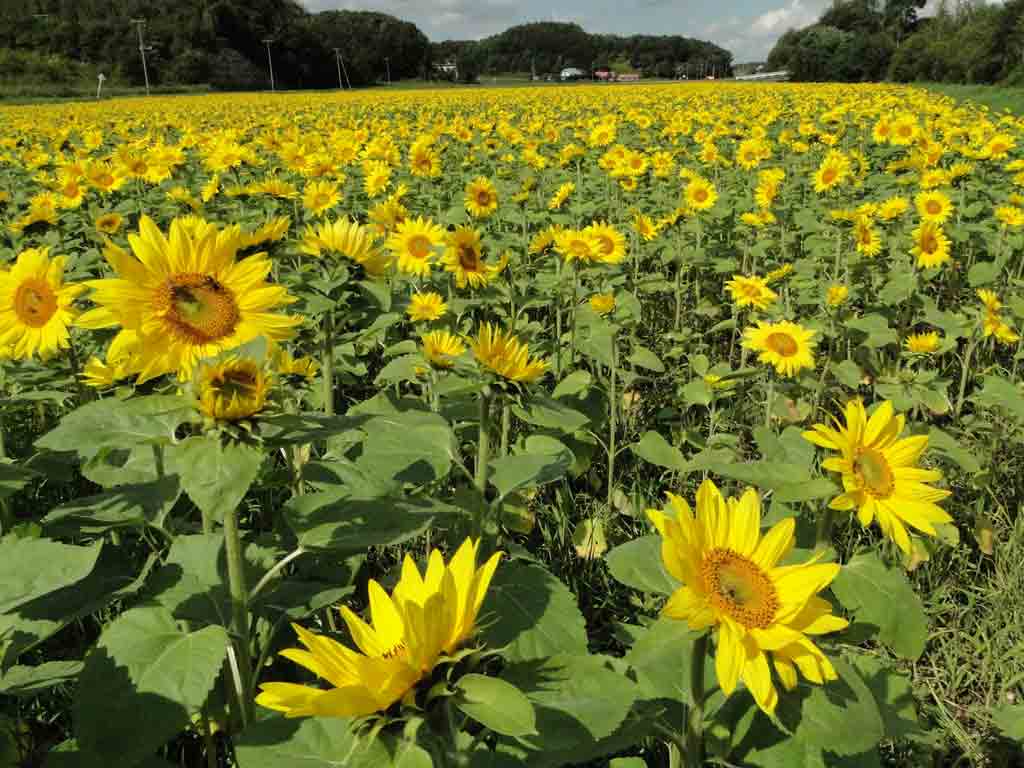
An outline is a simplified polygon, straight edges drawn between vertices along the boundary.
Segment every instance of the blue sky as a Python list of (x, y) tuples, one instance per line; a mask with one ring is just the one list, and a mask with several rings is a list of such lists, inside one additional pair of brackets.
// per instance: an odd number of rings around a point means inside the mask
[(476, 39), (500, 32), (510, 26), (531, 21), (573, 21), (591, 32), (625, 34), (677, 34), (711, 41), (733, 52), (735, 62), (763, 60), (778, 37), (790, 27), (799, 27), (814, 22), (830, 0), (725, 0), (685, 3), (674, 0), (302, 0), (309, 10), (346, 9), (378, 10), (415, 22), (432, 41), (448, 39)]

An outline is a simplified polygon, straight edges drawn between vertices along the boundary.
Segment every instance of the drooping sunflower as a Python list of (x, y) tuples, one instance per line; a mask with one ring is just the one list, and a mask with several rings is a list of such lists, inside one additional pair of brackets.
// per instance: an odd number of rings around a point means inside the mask
[(96, 227), (96, 231), (105, 234), (116, 234), (121, 231), (121, 227), (124, 221), (120, 213), (105, 213), (96, 217), (94, 223)]
[(922, 269), (935, 268), (953, 260), (950, 254), (950, 242), (940, 225), (929, 221), (924, 221), (911, 233), (914, 241), (914, 245), (911, 251), (916, 258), (917, 266)]
[(470, 287), (475, 289), (484, 287), (507, 266), (508, 260), (507, 254), (502, 257), (497, 264), (487, 264), (483, 259), (480, 233), (474, 227), (460, 226), (454, 231), (447, 234), (444, 240), (446, 247), (441, 259), (446, 271), (452, 273), (459, 288)]
[(412, 295), (406, 311), (413, 322), (438, 320), (446, 314), (448, 306), (441, 295), (435, 292), (417, 292)]
[(926, 332), (908, 335), (904, 343), (905, 348), (911, 353), (920, 354), (930, 354), (934, 352), (938, 349), (941, 339), (937, 331)]
[(270, 387), (270, 380), (262, 366), (252, 359), (231, 355), (216, 362), (202, 363), (197, 367), (194, 380), (194, 387), (197, 397), (197, 408), (207, 418), (219, 421), (238, 421), (250, 418), (264, 408)]
[(22, 251), (9, 271), (0, 271), (0, 347), (5, 348), (4, 353), (16, 359), (30, 359), (37, 356), (45, 360), (69, 346), (69, 330), (78, 313), (72, 305), (75, 298), (85, 290), (85, 285), (64, 283), (65, 258), (61, 255), (50, 259), (48, 248), (33, 248)]
[(466, 211), (475, 218), (486, 218), (493, 214), (498, 208), (498, 195), (493, 183), (485, 177), (479, 176), (467, 185), (464, 199)]
[(949, 197), (940, 191), (926, 191), (918, 194), (915, 198), (915, 206), (922, 221), (937, 224), (943, 224), (950, 216), (954, 207)]
[(325, 251), (339, 255), (362, 266), (370, 276), (379, 276), (385, 273), (393, 262), (391, 253), (378, 247), (370, 231), (365, 227), (347, 219), (339, 219), (332, 222), (325, 222), (314, 226), (307, 226), (300, 247), (301, 252), (316, 256), (322, 256)]
[(811, 683), (822, 684), (838, 677), (831, 663), (810, 638), (844, 629), (849, 622), (832, 614), (830, 602), (816, 595), (830, 584), (841, 568), (838, 564), (816, 562), (820, 556), (798, 565), (779, 566), (780, 562), (795, 546), (795, 519), (787, 517), (761, 536), (761, 501), (756, 491), (748, 488), (740, 499), (724, 499), (714, 483), (705, 479), (696, 495), (696, 515), (684, 498), (668, 493), (672, 514), (651, 509), (647, 513), (662, 538), (662, 558), (667, 571), (681, 583), (662, 610), (662, 616), (685, 621), (695, 632), (712, 628), (716, 636), (715, 664), (718, 681), (724, 694), (730, 696), (742, 680), (763, 712), (773, 713), (779, 698), (772, 679), (772, 666), (787, 691), (797, 687), (798, 671)]
[(860, 522), (866, 528), (876, 519), (884, 535), (890, 538), (906, 553), (912, 552), (906, 525), (931, 536), (936, 536), (935, 524), (952, 522), (951, 517), (935, 503), (951, 495), (949, 491), (933, 488), (927, 484), (941, 479), (941, 472), (917, 467), (917, 461), (928, 445), (928, 435), (917, 435), (901, 439), (906, 417), (895, 414), (892, 402), (884, 401), (868, 419), (862, 400), (851, 400), (844, 408), (845, 425), (835, 418), (833, 427), (817, 424), (802, 434), (808, 441), (818, 446), (839, 452), (839, 456), (826, 459), (821, 466), (827, 470), (841, 473), (845, 492), (830, 502), (830, 508), (842, 511), (856, 510)]
[(686, 187), (684, 193), (684, 197), (686, 205), (689, 209), (696, 211), (706, 211), (713, 207), (718, 198), (718, 193), (713, 184), (708, 180), (698, 177), (689, 182)]
[(614, 293), (607, 293), (605, 294), (596, 294), (590, 297), (589, 302), (590, 307), (596, 314), (604, 316), (610, 314), (615, 310), (616, 304)]
[(752, 306), (759, 310), (764, 310), (777, 300), (778, 294), (769, 288), (766, 279), (755, 276), (747, 276), (736, 274), (731, 280), (726, 282), (725, 286), (731, 296), (733, 303), (738, 307)]
[(467, 538), (447, 565), (438, 549), (431, 552), (426, 573), (421, 574), (412, 558), (406, 554), (399, 581), (390, 595), (373, 579), (368, 583), (371, 623), (366, 623), (344, 605), (340, 610), (358, 651), (329, 638), (308, 631), (296, 624), (292, 625), (306, 649), (286, 649), (281, 655), (308, 669), (331, 684), (327, 690), (289, 683), (273, 682), (261, 684), (257, 704), (284, 713), (286, 717), (320, 716), (335, 717), (358, 717), (385, 710), (398, 701), (433, 670), (444, 655), (452, 654), (475, 635), (477, 617), (502, 553), (495, 553), (483, 566), (475, 567), (479, 543)]
[(552, 211), (560, 209), (575, 189), (575, 184), (572, 182), (567, 182), (562, 184), (556, 192), (552, 196), (548, 203), (548, 209)]
[(422, 354), (431, 365), (437, 368), (451, 368), (454, 364), (454, 359), (462, 355), (466, 349), (464, 343), (456, 336), (447, 331), (433, 331), (421, 336), (421, 344)]
[(477, 338), (470, 340), (470, 345), (478, 362), (503, 378), (513, 381), (529, 383), (539, 379), (547, 371), (547, 362), (537, 358), (531, 358), (528, 345), (521, 342), (513, 333), (484, 322), (479, 326)]
[(137, 344), (130, 366), (140, 383), (166, 373), (177, 373), (180, 379), (189, 379), (197, 362), (264, 336), (272, 342), (291, 338), (303, 318), (274, 312), (296, 300), (282, 287), (265, 282), (272, 266), (265, 254), (256, 254), (236, 261), (241, 235), (238, 225), (221, 230), (209, 226), (201, 236), (192, 237), (179, 220), (172, 221), (168, 238), (148, 216), (141, 217), (138, 233), (127, 236), (134, 255), (109, 242), (104, 255), (118, 276), (87, 282), (93, 292), (90, 298), (99, 306), (81, 315), (77, 324), (92, 329), (121, 327), (119, 336), (130, 335)]
[(617, 264), (622, 262), (626, 255), (626, 241), (624, 235), (613, 226), (603, 221), (597, 221), (586, 227), (584, 231), (596, 240), (602, 263)]
[(407, 219), (399, 224), (386, 242), (387, 249), (396, 257), (399, 271), (421, 277), (430, 276), (432, 260), (436, 254), (435, 249), (444, 242), (444, 230), (428, 218), (418, 217), (414, 219)]
[(779, 375), (793, 377), (802, 369), (816, 367), (813, 354), (816, 343), (814, 331), (788, 321), (769, 323), (759, 321), (755, 326), (749, 327), (744, 331), (743, 346), (759, 353), (759, 362), (774, 366)]

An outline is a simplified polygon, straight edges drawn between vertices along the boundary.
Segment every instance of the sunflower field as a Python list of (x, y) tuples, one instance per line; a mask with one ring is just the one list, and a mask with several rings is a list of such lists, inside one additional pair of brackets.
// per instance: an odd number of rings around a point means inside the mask
[(696, 84), (199, 96), (7, 107), (0, 111), (0, 765), (93, 768), (558, 767), (1019, 765), (1024, 727), (1024, 395), (1020, 372), (1024, 287), (1024, 120), (906, 86)]

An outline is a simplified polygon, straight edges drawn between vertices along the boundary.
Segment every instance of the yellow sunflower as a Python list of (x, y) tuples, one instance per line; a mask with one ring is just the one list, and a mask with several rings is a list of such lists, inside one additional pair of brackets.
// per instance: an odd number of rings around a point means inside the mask
[(759, 362), (774, 366), (779, 375), (793, 377), (803, 368), (815, 368), (814, 349), (816, 345), (815, 332), (792, 322), (784, 321), (769, 323), (759, 321), (755, 327), (749, 327), (744, 331), (743, 346), (759, 353)]
[(924, 221), (912, 233), (914, 244), (911, 252), (916, 258), (917, 266), (923, 269), (935, 268), (952, 260), (950, 253), (950, 243), (941, 226), (929, 221)]
[(849, 295), (849, 287), (839, 284), (834, 284), (829, 287), (826, 296), (826, 302), (829, 307), (837, 307), (845, 303)]
[(556, 252), (560, 254), (567, 263), (577, 261), (584, 263), (595, 263), (602, 260), (602, 242), (589, 230), (565, 229), (556, 236), (555, 245)]
[(399, 224), (386, 242), (387, 249), (396, 257), (399, 271), (421, 277), (429, 277), (431, 270), (431, 262), (436, 254), (435, 249), (444, 242), (444, 231), (429, 219), (418, 217), (414, 219), (407, 219)]
[(882, 202), (878, 209), (878, 217), (884, 221), (890, 221), (897, 218), (907, 211), (909, 207), (909, 203), (905, 197), (897, 196), (889, 198)]
[(554, 193), (548, 203), (548, 209), (552, 211), (560, 209), (575, 189), (575, 184), (572, 182), (566, 182), (560, 186), (558, 190)]
[(645, 214), (638, 213), (634, 216), (633, 225), (634, 231), (645, 241), (651, 241), (659, 234), (659, 228), (651, 217)]
[(685, 203), (689, 209), (697, 211), (706, 211), (713, 207), (718, 198), (718, 193), (714, 186), (710, 181), (698, 177), (689, 182), (685, 189), (684, 194)]
[(318, 362), (307, 356), (297, 357), (282, 349), (276, 357), (274, 367), (276, 372), (280, 377), (300, 379), (310, 382), (316, 377), (320, 367)]
[(498, 195), (492, 182), (485, 177), (479, 176), (468, 184), (465, 191), (465, 207), (467, 212), (475, 218), (486, 218), (493, 214), (498, 208)]
[(815, 192), (820, 194), (831, 190), (843, 183), (850, 174), (850, 164), (848, 159), (841, 153), (834, 151), (830, 151), (814, 174), (813, 180)]
[(446, 314), (448, 306), (440, 294), (433, 292), (422, 293), (418, 292), (413, 294), (406, 312), (413, 322), (438, 320)]
[(303, 192), (303, 207), (315, 216), (320, 217), (340, 202), (341, 196), (337, 185), (329, 181), (318, 180), (307, 183)]
[(610, 314), (615, 310), (616, 304), (614, 293), (608, 293), (606, 294), (596, 294), (590, 297), (589, 302), (590, 307), (596, 314), (604, 316)]
[(250, 418), (264, 408), (270, 386), (270, 380), (261, 366), (253, 360), (232, 355), (216, 362), (202, 363), (196, 369), (194, 385), (198, 400), (197, 409), (207, 418), (220, 421), (237, 421)]
[(881, 251), (882, 245), (880, 236), (869, 218), (865, 216), (858, 216), (854, 223), (853, 235), (857, 252), (864, 254), (866, 256), (872, 257), (876, 255)]
[(121, 327), (120, 335), (139, 342), (130, 366), (140, 383), (171, 371), (188, 380), (197, 362), (264, 336), (272, 342), (291, 338), (303, 317), (278, 314), (273, 311), (295, 301), (285, 288), (265, 282), (273, 266), (263, 253), (236, 260), (241, 234), (238, 225), (223, 230), (210, 226), (201, 237), (192, 237), (179, 220), (172, 221), (168, 238), (148, 216), (141, 217), (138, 234), (130, 234), (128, 239), (135, 256), (109, 242), (104, 255), (118, 276), (87, 282), (97, 307), (81, 315), (79, 325), (92, 329)]
[(596, 240), (601, 261), (610, 264), (617, 264), (622, 262), (626, 255), (626, 241), (624, 236), (613, 226), (603, 221), (598, 221), (589, 225), (584, 231)]
[(86, 287), (81, 284), (63, 284), (65, 261), (64, 256), (57, 256), (50, 260), (48, 248), (22, 250), (9, 271), (0, 271), (0, 347), (4, 348), (5, 355), (18, 359), (30, 359), (37, 355), (45, 360), (70, 345), (69, 329), (78, 313), (71, 304)]
[(830, 508), (843, 511), (857, 510), (858, 519), (865, 528), (876, 518), (883, 533), (890, 538), (906, 553), (912, 552), (906, 525), (931, 536), (936, 536), (935, 524), (952, 522), (950, 516), (935, 504), (950, 495), (949, 491), (933, 488), (926, 484), (942, 479), (939, 471), (920, 468), (915, 464), (929, 443), (927, 434), (899, 439), (905, 425), (905, 417), (894, 413), (891, 401), (883, 402), (869, 418), (861, 400), (852, 400), (845, 407), (845, 425), (834, 419), (834, 428), (819, 423), (803, 434), (805, 439), (818, 446), (839, 452), (840, 456), (827, 459), (821, 465), (827, 470), (841, 473), (845, 492), (831, 501)]
[(532, 382), (543, 376), (547, 368), (547, 362), (536, 358), (530, 358), (530, 351), (528, 345), (520, 342), (514, 334), (485, 322), (480, 325), (477, 337), (470, 340), (470, 345), (478, 362), (505, 379), (517, 382)]
[(725, 286), (731, 296), (733, 303), (738, 307), (752, 306), (760, 310), (764, 310), (777, 300), (778, 296), (768, 285), (766, 279), (755, 276), (734, 275), (732, 280), (726, 282)]
[(429, 363), (437, 368), (451, 368), (454, 364), (454, 359), (462, 355), (466, 349), (464, 343), (456, 336), (447, 331), (434, 331), (421, 336), (422, 353)]
[(830, 584), (841, 569), (838, 564), (817, 562), (819, 556), (798, 565), (778, 565), (795, 546), (794, 518), (785, 518), (761, 536), (761, 502), (756, 490), (748, 488), (740, 499), (725, 499), (713, 482), (705, 479), (696, 495), (696, 515), (684, 498), (668, 493), (672, 513), (653, 510), (646, 512), (662, 538), (662, 557), (666, 570), (683, 585), (670, 596), (661, 615), (686, 622), (695, 632), (713, 628), (716, 636), (715, 664), (717, 680), (725, 696), (731, 695), (741, 679), (762, 711), (773, 714), (779, 698), (772, 679), (772, 665), (785, 689), (795, 689), (799, 671), (811, 683), (821, 684), (838, 678), (833, 666), (810, 637), (844, 629), (849, 622), (832, 614), (832, 604), (816, 595)]
[(344, 605), (340, 610), (358, 652), (326, 636), (316, 635), (297, 625), (292, 625), (306, 649), (287, 649), (281, 655), (307, 668), (331, 684), (328, 690), (290, 683), (273, 682), (261, 684), (257, 704), (283, 713), (288, 717), (318, 716), (337, 717), (359, 717), (388, 709), (428, 675), (444, 656), (452, 654), (475, 635), (477, 617), (502, 553), (495, 553), (483, 566), (476, 567), (478, 543), (467, 538), (447, 565), (438, 549), (431, 552), (426, 573), (422, 575), (410, 555), (405, 556), (399, 581), (390, 595), (373, 579), (368, 582), (371, 622), (366, 623)]
[(919, 354), (930, 354), (934, 352), (938, 349), (941, 339), (937, 331), (914, 334), (910, 334), (905, 340), (904, 345), (908, 352)]
[(918, 194), (915, 198), (915, 206), (922, 221), (937, 224), (943, 224), (950, 216), (953, 209), (952, 201), (941, 191), (926, 191)]
[(447, 272), (453, 273), (458, 287), (463, 288), (468, 286), (475, 289), (485, 287), (494, 277), (502, 272), (507, 265), (509, 258), (505, 253), (497, 264), (486, 264), (483, 259), (480, 233), (472, 227), (461, 226), (445, 236), (446, 249), (443, 254), (441, 260)]
[(301, 252), (320, 257), (325, 252), (337, 254), (363, 267), (368, 275), (379, 276), (385, 273), (394, 261), (389, 251), (378, 248), (371, 233), (367, 228), (346, 219), (339, 219), (333, 222), (325, 222), (314, 226), (307, 226), (300, 247)]

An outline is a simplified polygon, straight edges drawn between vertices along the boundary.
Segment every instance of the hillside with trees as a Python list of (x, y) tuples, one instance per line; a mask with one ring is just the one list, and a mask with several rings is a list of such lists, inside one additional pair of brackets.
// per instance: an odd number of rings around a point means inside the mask
[(392, 80), (438, 76), (432, 62), (457, 61), (460, 79), (472, 81), (482, 74), (557, 72), (564, 67), (592, 68), (613, 66), (651, 76), (671, 77), (689, 67), (727, 73), (732, 54), (710, 43), (677, 36), (619, 36), (589, 34), (576, 24), (540, 23), (521, 25), (480, 41), (449, 41), (432, 45), (416, 25), (382, 13), (363, 11), (327, 11), (310, 14), (298, 0), (0, 0), (0, 81), (18, 81), (28, 93), (35, 87), (80, 83), (103, 71), (112, 81), (136, 87), (144, 82), (135, 19), (145, 19), (143, 30), (150, 83), (157, 87), (206, 83), (218, 89), (243, 90), (269, 87), (266, 40), (270, 37), (276, 84), (281, 89), (337, 87), (338, 73), (334, 49), (340, 50), (349, 80), (354, 87), (384, 81), (389, 70)]
[(953, 8), (942, 1), (935, 16), (922, 18), (918, 14), (925, 4), (924, 0), (891, 0), (881, 3), (870, 0), (837, 0), (812, 26), (786, 31), (769, 54), (768, 68), (788, 70), (793, 81), (867, 81), (888, 79), (902, 82), (919, 81), (978, 83), (1024, 83), (1024, 0), (1009, 0), (1001, 5), (975, 0), (957, 3)]
[(690, 68), (691, 73), (714, 70), (724, 75), (730, 71), (732, 56), (730, 52), (709, 42), (678, 36), (635, 35), (626, 37), (606, 34), (589, 34), (575, 23), (539, 22), (515, 26), (497, 35), (478, 41), (447, 41), (433, 46), (433, 61), (457, 61), (462, 79), (471, 79), (479, 75), (493, 75), (505, 73), (556, 73), (569, 66), (588, 71), (601, 68), (614, 69), (618, 65), (649, 77), (674, 77)]

